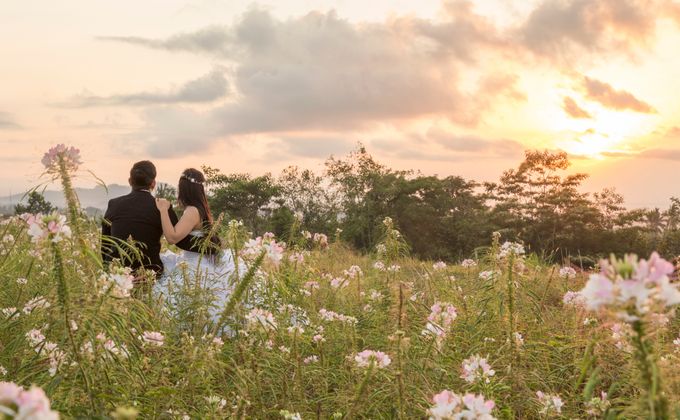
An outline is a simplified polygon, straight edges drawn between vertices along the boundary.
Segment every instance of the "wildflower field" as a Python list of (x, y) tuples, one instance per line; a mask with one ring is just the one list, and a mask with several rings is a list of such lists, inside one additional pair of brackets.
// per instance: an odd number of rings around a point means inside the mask
[(642, 260), (632, 256), (600, 262), (595, 271), (546, 263), (510, 238), (489, 237), (489, 245), (456, 264), (412, 259), (398, 229), (389, 218), (382, 221), (382, 241), (370, 255), (359, 255), (337, 238), (293, 229), (285, 244), (269, 233), (253, 239), (238, 221), (222, 221), (216, 230), (243, 267), (228, 278), (233, 291), (225, 307), (212, 308), (216, 299), (210, 292), (210, 280), (186, 271), (180, 288), (168, 296), (153, 294), (151, 277), (136, 279), (122, 267), (103, 267), (99, 252), (101, 241), (98, 223), (81, 215), (69, 176), (77, 169), (78, 158), (61, 148), (44, 159), (48, 172), (61, 181), (70, 206), (65, 215), (25, 215), (2, 220), (0, 233), (0, 418), (301, 418), (305, 419), (402, 418), (466, 419), (559, 418), (675, 418), (680, 407), (679, 338), (680, 325), (672, 309), (680, 302), (672, 265), (655, 254)]

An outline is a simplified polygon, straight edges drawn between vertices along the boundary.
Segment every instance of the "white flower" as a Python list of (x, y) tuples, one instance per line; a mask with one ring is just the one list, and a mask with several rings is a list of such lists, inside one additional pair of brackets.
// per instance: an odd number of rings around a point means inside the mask
[(474, 260), (470, 259), (465, 259), (461, 262), (461, 266), (464, 268), (469, 268), (477, 266), (477, 264)]
[(273, 316), (271, 312), (258, 308), (254, 308), (246, 316), (247, 325), (247, 329), (251, 330), (261, 328), (265, 331), (270, 331), (276, 329), (277, 325), (276, 321)]
[(439, 261), (433, 264), (433, 269), (436, 270), (442, 270), (446, 269), (447, 266), (445, 262), (441, 261)]
[(317, 363), (318, 361), (318, 356), (314, 355), (313, 355), (305, 358), (303, 361), (304, 364), (308, 364)]
[(571, 267), (566, 266), (559, 269), (559, 276), (562, 278), (568, 279), (572, 279), (576, 277), (576, 271)]
[(541, 391), (537, 391), (536, 394), (538, 398), (539, 402), (542, 406), (540, 413), (548, 415), (561, 414), (561, 409), (564, 404), (559, 396), (555, 394), (545, 394)]
[(491, 377), (495, 376), (495, 372), (488, 363), (486, 359), (476, 355), (475, 355), (463, 361), (461, 378), (470, 383), (484, 382), (489, 383)]
[(499, 258), (504, 258), (512, 254), (512, 255), (519, 256), (525, 254), (524, 246), (522, 244), (513, 242), (504, 242), (501, 246), (498, 254)]

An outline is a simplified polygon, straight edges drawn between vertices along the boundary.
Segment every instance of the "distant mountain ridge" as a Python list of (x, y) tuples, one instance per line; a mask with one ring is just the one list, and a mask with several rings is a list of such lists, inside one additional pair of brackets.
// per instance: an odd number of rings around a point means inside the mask
[[(111, 184), (105, 188), (100, 185), (90, 188), (76, 188), (75, 191), (79, 198), (81, 207), (85, 209), (89, 207), (103, 211), (105, 210), (110, 199), (124, 195), (130, 192), (130, 187), (117, 184)], [(64, 196), (62, 191), (49, 190), (43, 191), (37, 190), (44, 195), (45, 199), (57, 207), (62, 208), (66, 207)], [(25, 192), (8, 196), (0, 197), (0, 207), (7, 208), (12, 208), (20, 202), (25, 203)]]

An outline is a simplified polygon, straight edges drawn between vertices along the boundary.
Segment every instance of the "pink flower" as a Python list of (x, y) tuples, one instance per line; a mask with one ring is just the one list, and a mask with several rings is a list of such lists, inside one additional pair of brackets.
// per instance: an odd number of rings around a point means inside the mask
[(614, 302), (614, 285), (612, 281), (600, 274), (592, 274), (586, 284), (584, 289), (580, 292), (585, 299), (588, 309), (593, 310), (598, 310), (603, 306)]
[(164, 345), (164, 341), (165, 337), (162, 333), (153, 331), (144, 331), (141, 338), (145, 344), (154, 345), (152, 346), (160, 347)]
[(540, 413), (548, 415), (561, 414), (561, 409), (564, 404), (559, 396), (555, 394), (545, 394), (541, 391), (537, 391), (536, 394), (538, 398), (539, 402), (542, 406)]
[(576, 277), (576, 271), (571, 267), (561, 267), (559, 271), (559, 277), (567, 279), (571, 279)]
[(54, 174), (58, 173), (60, 169), (59, 160), (63, 160), (66, 170), (70, 172), (76, 171), (81, 163), (80, 150), (73, 147), (67, 147), (63, 144), (58, 144), (47, 151), (42, 158), (42, 162), (46, 169), (46, 173)]
[(495, 376), (495, 372), (487, 362), (487, 360), (477, 355), (475, 355), (463, 361), (462, 366), (462, 372), (461, 378), (465, 379), (466, 382), (471, 383), (483, 382), (490, 383), (490, 377)]
[(0, 404), (7, 405), (14, 403), (23, 389), (21, 387), (11, 382), (0, 382)]
[(465, 259), (461, 262), (461, 266), (464, 268), (470, 268), (476, 266), (477, 264), (474, 260), (470, 259)]
[(433, 269), (436, 270), (442, 270), (446, 269), (447, 265), (443, 261), (439, 261), (433, 264)]
[(454, 412), (458, 409), (462, 402), (462, 400), (460, 396), (448, 390), (444, 390), (438, 394), (434, 395), (432, 399), (434, 406), (429, 409), (430, 419), (436, 420), (453, 419), (454, 417)]
[(260, 328), (266, 331), (270, 331), (276, 329), (277, 325), (276, 321), (272, 313), (268, 311), (258, 308), (254, 308), (246, 315), (247, 329), (251, 330)]
[(479, 420), (495, 420), (495, 417), (491, 414), (496, 404), (492, 400), (488, 400), (482, 395), (467, 394), (463, 397), (448, 390), (445, 390), (440, 393), (435, 395), (432, 400), (434, 405), (428, 411), (430, 420), (478, 419)]
[(304, 358), (303, 361), (304, 364), (308, 364), (317, 363), (318, 361), (318, 356), (314, 355), (311, 356)]
[(466, 394), (463, 398), (463, 404), (465, 405), (465, 409), (461, 411), (461, 418), (468, 419), (490, 420), (495, 418), (491, 414), (491, 413), (495, 406), (494, 401), (486, 400), (483, 395)]
[(361, 368), (365, 368), (369, 367), (373, 362), (377, 368), (385, 368), (391, 364), (391, 360), (388, 355), (380, 351), (364, 350), (356, 355), (354, 359), (357, 366)]
[[(42, 389), (34, 386), (27, 390), (11, 382), (0, 382), (0, 405), (4, 406), (2, 411), (16, 419), (35, 420), (58, 420), (59, 414), (51, 409), (49, 400)], [(9, 406), (16, 406), (16, 412), (14, 412)]]

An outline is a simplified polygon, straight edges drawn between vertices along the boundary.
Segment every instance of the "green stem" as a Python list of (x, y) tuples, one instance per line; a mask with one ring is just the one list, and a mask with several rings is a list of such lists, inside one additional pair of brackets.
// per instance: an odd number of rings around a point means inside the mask
[(84, 370), (78, 347), (76, 343), (70, 323), (69, 300), (69, 292), (67, 283), (64, 272), (63, 260), (59, 246), (55, 243), (51, 241), (51, 246), (54, 259), (54, 271), (57, 282), (57, 287), (58, 299), (63, 317), (65, 326), (77, 365), (85, 383), (85, 387), (88, 394), (92, 411), (96, 412), (96, 407), (93, 393), (90, 385), (88, 376)]
[(652, 347), (650, 343), (645, 337), (644, 324), (640, 319), (632, 323), (632, 328), (635, 333), (632, 338), (636, 351), (635, 353), (642, 379), (642, 383), (646, 393), (646, 404), (649, 412), (648, 419), (665, 419), (669, 418), (667, 401), (661, 392), (661, 382)]
[(366, 371), (366, 373), (362, 381), (357, 388), (353, 400), (352, 404), (349, 410), (345, 416), (346, 419), (354, 419), (354, 413), (365, 391), (366, 387), (373, 372), (375, 366), (375, 362), (371, 361)]

